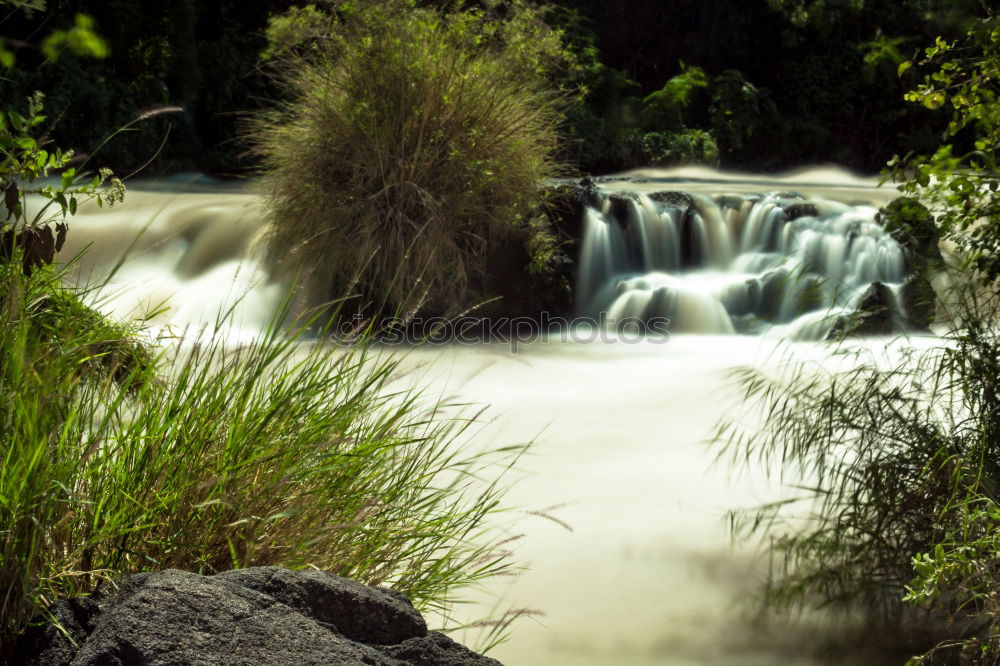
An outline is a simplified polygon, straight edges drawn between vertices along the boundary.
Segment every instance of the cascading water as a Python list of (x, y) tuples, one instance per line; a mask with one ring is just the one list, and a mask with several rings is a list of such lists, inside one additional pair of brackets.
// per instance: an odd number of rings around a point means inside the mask
[[(884, 283), (894, 298), (906, 277), (903, 248), (874, 221), (877, 210), (873, 205), (850, 205), (783, 192), (744, 196), (691, 194), (673, 191), (645, 193), (592, 191), (586, 208), (576, 296), (582, 315), (619, 323), (626, 320), (668, 319), (670, 331), (720, 334), (771, 331), (798, 339), (820, 339), (828, 335), (840, 316), (854, 312), (872, 282)], [(898, 321), (903, 319), (898, 304), (892, 303)]]

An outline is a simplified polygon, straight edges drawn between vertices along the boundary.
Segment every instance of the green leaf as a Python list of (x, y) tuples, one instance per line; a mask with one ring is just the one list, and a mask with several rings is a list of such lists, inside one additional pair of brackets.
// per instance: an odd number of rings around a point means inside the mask
[(16, 112), (12, 111), (8, 111), (8, 116), (13, 129), (17, 132), (24, 132), (27, 128), (27, 124), (25, 118)]
[(946, 99), (945, 94), (941, 92), (934, 92), (922, 97), (921, 101), (926, 108), (933, 110), (937, 110), (945, 103)]

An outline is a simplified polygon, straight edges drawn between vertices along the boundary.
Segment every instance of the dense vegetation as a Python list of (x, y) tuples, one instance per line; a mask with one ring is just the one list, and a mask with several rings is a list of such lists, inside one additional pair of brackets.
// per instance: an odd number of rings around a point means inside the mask
[[(583, 90), (583, 98), (570, 109), (563, 155), (583, 171), (601, 172), (656, 163), (699, 161), (755, 170), (782, 169), (824, 161), (870, 172), (878, 171), (894, 153), (933, 151), (947, 114), (904, 103), (902, 94), (918, 80), (916, 71), (897, 76), (899, 65), (939, 36), (949, 41), (961, 36), (984, 6), (977, 0), (855, 0), (848, 2), (777, 0), (702, 2), (698, 0), (603, 2), (549, 2), (548, 23), (565, 31), (579, 64), (558, 85)], [(19, 39), (19, 69), (7, 72), (0, 83), (0, 98), (19, 99), (39, 88), (48, 95), (57, 123), (52, 135), (61, 145), (89, 153), (108, 132), (152, 108), (178, 106), (183, 110), (159, 117), (117, 138), (101, 150), (108, 166), (125, 175), (156, 156), (146, 174), (195, 169), (222, 175), (246, 174), (255, 164), (246, 144), (237, 138), (247, 113), (274, 106), (283, 96), (261, 64), (268, 18), (301, 3), (284, 0), (149, 0), (140, 4), (127, 0), (48, 0), (46, 12), (15, 12), (3, 23), (2, 34)], [(68, 53), (53, 63), (30, 45), (32, 36), (53, 28), (71, 28), (79, 11), (91, 15), (112, 56), (96, 65)]]
[[(950, 287), (940, 290), (939, 321), (948, 328), (941, 345), (895, 359), (868, 360), (847, 371), (824, 373), (800, 365), (776, 377), (755, 370), (740, 373), (750, 406), (765, 415), (762, 429), (749, 431), (726, 424), (719, 433), (733, 458), (764, 461), (800, 483), (797, 495), (808, 507), (806, 516), (794, 514), (786, 502), (741, 514), (739, 525), (751, 534), (766, 533), (776, 569), (765, 599), (769, 608), (840, 605), (857, 611), (884, 636), (895, 636), (922, 653), (913, 664), (994, 664), (1000, 661), (998, 558), (1000, 539), (1000, 337), (996, 328), (1000, 306), (997, 289), (1000, 212), (996, 158), (1000, 119), (995, 102), (1000, 91), (1000, 26), (993, 16), (977, 22), (960, 42), (936, 41), (918, 62), (900, 65), (922, 69), (924, 79), (907, 97), (914, 102), (951, 112), (945, 142), (933, 155), (917, 155), (895, 161), (895, 175), (905, 179), (901, 189), (924, 200), (937, 214), (937, 233), (956, 244), (947, 271)], [(941, 262), (924, 264), (924, 270), (940, 271)]]

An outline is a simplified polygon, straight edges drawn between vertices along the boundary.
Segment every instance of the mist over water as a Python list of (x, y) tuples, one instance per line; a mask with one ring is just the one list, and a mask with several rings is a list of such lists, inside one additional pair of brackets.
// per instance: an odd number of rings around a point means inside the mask
[(125, 320), (155, 313), (149, 320), (152, 332), (214, 329), (217, 322), (226, 318), (225, 332), (236, 341), (253, 339), (271, 323), (283, 300), (291, 294), (291, 287), (270, 279), (258, 238), (265, 222), (259, 197), (234, 188), (217, 192), (173, 191), (162, 182), (159, 189), (147, 189), (141, 185), (128, 193), (125, 203), (104, 211), (90, 204), (72, 219), (60, 260), (71, 262), (71, 277), (80, 285), (92, 287), (91, 301), (102, 311)]
[[(751, 468), (737, 477), (705, 440), (724, 415), (752, 425), (757, 415), (743, 413), (728, 373), (738, 365), (778, 369), (792, 357), (815, 365), (818, 373), (837, 363), (828, 344), (792, 340), (823, 337), (827, 312), (849, 309), (871, 279), (897, 285), (904, 277), (898, 247), (873, 222), (875, 210), (892, 198), (893, 191), (837, 170), (812, 170), (780, 178), (687, 169), (638, 171), (600, 186), (601, 204), (588, 207), (579, 274), (580, 314), (605, 309), (616, 317), (662, 315), (672, 320), (669, 341), (605, 338), (586, 343), (544, 338), (518, 346), (462, 345), (405, 350), (403, 364), (413, 372), (405, 378), (454, 401), (489, 406), (489, 422), (468, 445), (483, 447), (535, 442), (514, 473), (506, 535), (529, 569), (517, 578), (496, 580), (476, 595), (476, 604), (456, 608), (456, 620), (474, 621), (514, 607), (533, 611), (514, 625), (511, 639), (493, 654), (508, 665), (741, 665), (893, 663), (860, 653), (822, 617), (756, 624), (746, 603), (768, 571), (751, 546), (733, 547), (727, 530), (726, 511), (784, 496), (767, 470)], [(208, 326), (232, 308), (230, 334), (247, 341), (264, 329), (292, 287), (269, 278), (259, 239), (264, 219), (258, 198), (243, 191), (161, 191), (135, 189), (112, 211), (86, 210), (72, 221), (63, 259), (82, 253), (72, 273), (81, 283), (99, 283), (118, 262), (118, 271), (91, 296), (101, 309), (125, 319), (158, 308), (150, 324), (158, 330)], [(666, 189), (691, 195), (693, 215), (650, 197)], [(624, 189), (635, 194), (628, 202), (626, 227), (612, 214), (607, 195)], [(803, 313), (797, 303), (802, 280), (809, 280), (822, 303)], [(801, 277), (780, 281), (780, 298), (769, 301), (760, 293), (777, 272)], [(815, 207), (792, 219), (788, 207), (803, 204)]]

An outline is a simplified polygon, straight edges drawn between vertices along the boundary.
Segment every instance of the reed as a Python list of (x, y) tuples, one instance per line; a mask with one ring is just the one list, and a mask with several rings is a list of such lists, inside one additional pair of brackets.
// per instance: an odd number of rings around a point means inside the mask
[(792, 363), (776, 374), (754, 369), (741, 370), (735, 376), (750, 412), (763, 414), (761, 427), (748, 428), (736, 422), (722, 423), (716, 434), (724, 458), (739, 466), (763, 465), (794, 491), (791, 498), (731, 514), (735, 535), (761, 538), (773, 567), (761, 600), (768, 611), (820, 607), (860, 612), (870, 633), (926, 654), (917, 663), (956, 663), (960, 650), (975, 647), (972, 663), (993, 664), (1000, 653), (996, 567), (1000, 485), (1000, 336), (986, 312), (997, 312), (1000, 296), (985, 294), (977, 282), (955, 280), (960, 311), (949, 313), (953, 327), (940, 343), (924, 351), (911, 350), (894, 359), (860, 356), (845, 370), (825, 371), (812, 364)]

